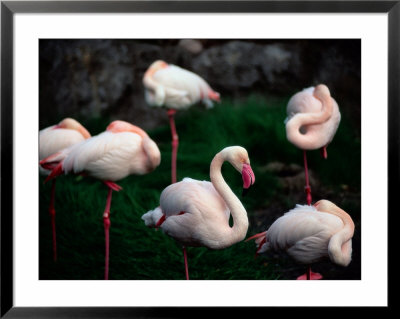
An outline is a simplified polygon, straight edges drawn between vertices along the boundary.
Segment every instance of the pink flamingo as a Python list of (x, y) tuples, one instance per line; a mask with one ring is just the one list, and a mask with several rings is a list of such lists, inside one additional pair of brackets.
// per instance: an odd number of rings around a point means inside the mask
[(211, 89), (208, 83), (198, 75), (185, 69), (179, 67), (160, 60), (153, 62), (145, 73), (143, 79), (143, 83), (145, 87), (145, 96), (146, 100), (149, 105), (158, 107), (165, 106), (168, 110), (168, 115), (171, 129), (172, 139), (172, 158), (171, 162), (172, 179), (172, 183), (176, 183), (176, 164), (177, 152), (179, 141), (175, 126), (174, 116), (177, 110), (185, 110), (197, 102), (201, 101), (209, 108), (213, 106), (212, 101), (220, 101), (220, 94)]
[[(321, 84), (315, 87), (311, 87), (295, 94), (288, 102), (287, 111), (288, 116), (285, 121), (286, 125), (286, 132), (288, 140), (303, 151), (303, 159), (304, 163), (306, 184), (305, 188), (307, 200), (307, 204), (311, 205), (312, 199), (309, 181), (307, 159), (306, 151), (321, 148), (321, 152), (324, 158), (327, 159), (327, 152), (326, 148), (333, 138), (340, 122), (341, 117), (337, 103), (331, 96), (328, 88), (325, 84)], [(312, 276), (312, 272), (309, 267), (307, 274), (308, 278)]]
[(47, 178), (46, 181), (54, 178), (63, 173), (83, 174), (93, 177), (102, 181), (108, 186), (108, 193), (105, 210), (103, 216), (103, 220), (105, 232), (105, 279), (108, 280), (109, 258), (109, 239), (110, 217), (110, 211), (112, 191), (118, 191), (122, 189), (120, 186), (114, 183), (132, 174), (141, 175), (146, 174), (154, 170), (160, 163), (160, 152), (155, 142), (140, 128), (124, 121), (115, 121), (110, 123), (105, 132), (70, 147), (48, 157), (41, 161), (41, 165), (45, 165), (49, 163), (58, 163)]
[[(352, 248), (352, 239), (354, 232), (354, 224), (351, 218), (347, 213), (331, 202), (327, 200), (320, 200), (312, 206), (306, 205), (298, 205), (294, 208), (276, 220), (267, 231), (255, 235), (245, 240), (255, 239), (258, 248), (256, 254), (264, 252), (270, 249), (278, 251), (280, 250), (284, 251), (296, 261), (305, 264), (310, 264), (320, 260), (328, 256), (332, 262), (341, 266), (348, 266), (351, 260)], [(323, 278), (319, 273), (313, 273), (310, 279), (316, 280)], [(307, 279), (305, 274), (297, 278), (301, 280)]]
[(341, 117), (338, 106), (335, 100), (330, 96), (330, 92), (326, 85), (322, 84), (315, 87), (307, 88), (291, 97), (287, 106), (286, 131), (288, 140), (297, 147), (303, 150), (313, 150), (321, 148), (325, 159), (327, 156), (326, 148), (333, 138), (337, 130)]
[[(58, 124), (46, 128), (39, 131), (39, 159), (41, 160), (61, 150), (91, 137), (90, 133), (77, 121), (71, 118), (65, 118)], [(55, 201), (55, 188), (56, 184), (54, 179), (52, 182), (50, 203), (49, 208), (49, 213), (51, 217), (53, 249), (53, 258), (55, 262), (57, 258), (56, 229), (55, 218), (56, 213), (54, 205)], [(40, 173), (44, 175), (48, 175), (53, 167), (50, 165), (44, 167), (39, 166)]]
[[(194, 180), (190, 178), (185, 178), (180, 182), (172, 184), (163, 190), (160, 199), (160, 206), (148, 212), (142, 216), (146, 226), (151, 227), (160, 227), (165, 233), (173, 238), (183, 246), (186, 279), (189, 279), (186, 246), (203, 246), (213, 249), (222, 249), (230, 246), (244, 239), (248, 228), (248, 218), (245, 208), (224, 180), (220, 170), (222, 165), (226, 160), (238, 171), (242, 174), (243, 182), (243, 188), (244, 194), (255, 181), (255, 177), (250, 165), (250, 161), (246, 150), (239, 146), (226, 147), (214, 156), (210, 168), (210, 176), (211, 182)], [(231, 213), (234, 224), (231, 228), (228, 221)]]

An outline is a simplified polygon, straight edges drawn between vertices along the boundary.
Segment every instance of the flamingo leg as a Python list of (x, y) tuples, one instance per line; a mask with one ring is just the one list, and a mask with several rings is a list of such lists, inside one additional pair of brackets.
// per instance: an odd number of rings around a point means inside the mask
[[(309, 175), (308, 168), (306, 151), (304, 149), (303, 154), (304, 163), (305, 175), (306, 184), (305, 188), (307, 200), (307, 205), (311, 205), (312, 199), (311, 193), (311, 189), (309, 183)], [(317, 280), (322, 279), (322, 275), (321, 274), (312, 272), (311, 267), (309, 266), (306, 273), (298, 277), (297, 280)]]
[(103, 215), (103, 219), (105, 234), (105, 270), (104, 279), (108, 281), (109, 265), (109, 231), (111, 223), (109, 218), (110, 214), (110, 210), (112, 195), (112, 188), (109, 188), (107, 198), (105, 210)]
[(325, 146), (320, 149), (321, 155), (324, 159), (327, 159), (327, 146)]
[(177, 134), (175, 125), (174, 116), (176, 112), (175, 110), (169, 109), (168, 111), (168, 115), (171, 129), (172, 141), (172, 149), (171, 170), (171, 177), (172, 183), (176, 183), (177, 178), (176, 175), (176, 169), (177, 153), (179, 142), (179, 138)]
[(306, 184), (305, 188), (307, 199), (307, 205), (311, 205), (312, 199), (311, 193), (311, 189), (309, 183), (309, 177), (308, 168), (306, 151), (304, 149), (303, 154), (304, 163), (305, 175)]
[(183, 246), (183, 252), (184, 258), (185, 270), (186, 280), (189, 280), (189, 276), (188, 267), (187, 255), (186, 246)]
[(56, 179), (53, 179), (52, 182), (51, 191), (51, 195), (49, 208), (49, 212), (51, 219), (52, 235), (52, 239), (53, 259), (55, 263), (57, 260), (57, 253), (56, 234), (56, 229), (55, 216), (56, 214), (54, 205), (55, 201), (55, 193)]

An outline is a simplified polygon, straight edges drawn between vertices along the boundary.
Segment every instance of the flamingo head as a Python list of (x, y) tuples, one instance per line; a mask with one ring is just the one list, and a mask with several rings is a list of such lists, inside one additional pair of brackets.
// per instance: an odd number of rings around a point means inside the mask
[(168, 67), (168, 63), (162, 60), (156, 60), (151, 64), (145, 73), (144, 77), (150, 77), (156, 72), (159, 70), (163, 69)]
[(137, 134), (143, 138), (148, 136), (146, 132), (143, 129), (128, 122), (120, 120), (116, 120), (112, 122), (107, 126), (106, 130), (113, 133), (130, 132)]
[(326, 96), (330, 97), (330, 91), (328, 87), (324, 84), (320, 84), (315, 87), (313, 94), (315, 97)]
[(329, 212), (338, 208), (335, 204), (328, 200), (322, 199), (324, 200), (320, 200), (313, 204), (314, 207), (319, 211)]
[(244, 163), (243, 164), (242, 173), (243, 185), (243, 189), (242, 196), (246, 195), (251, 186), (254, 184), (255, 180), (255, 176), (250, 164)]
[(69, 118), (64, 118), (59, 124), (54, 127), (55, 129), (59, 128), (75, 130), (81, 133), (84, 138), (87, 139), (91, 137), (90, 133), (77, 121), (75, 119)]
[(243, 191), (242, 195), (244, 196), (248, 191), (250, 187), (254, 184), (255, 180), (255, 176), (252, 169), (250, 165), (250, 160), (246, 149), (242, 147), (238, 146), (230, 146), (221, 151), (221, 152), (225, 159), (231, 163), (236, 170), (242, 174), (243, 186)]

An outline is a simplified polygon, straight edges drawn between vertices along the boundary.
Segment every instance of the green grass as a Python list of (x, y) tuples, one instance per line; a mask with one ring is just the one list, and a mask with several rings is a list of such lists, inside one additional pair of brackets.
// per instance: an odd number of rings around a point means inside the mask
[[(274, 98), (268, 99), (253, 95), (246, 100), (235, 103), (229, 99), (209, 110), (197, 106), (176, 115), (176, 124), (179, 140), (177, 167), (178, 180), (188, 177), (209, 181), (209, 166), (214, 155), (226, 146), (241, 145), (247, 149), (256, 178), (256, 183), (245, 198), (241, 197), (242, 178), (228, 163), (221, 168), (224, 178), (246, 207), (250, 220), (257, 208), (266, 207), (274, 199), (279, 198), (280, 190), (276, 177), (271, 173), (261, 173), (264, 166), (272, 161), (302, 164), (302, 153), (287, 141), (283, 121), (286, 116), (286, 105), (288, 98)], [(130, 176), (119, 182), (124, 190), (113, 193), (111, 212), (110, 247), (110, 279), (132, 280), (149, 279), (184, 279), (184, 268), (181, 248), (175, 241), (159, 231), (145, 227), (140, 216), (159, 205), (159, 198), (162, 191), (170, 183), (171, 147), (171, 137), (168, 123), (147, 133), (159, 146), (162, 158), (160, 166), (153, 172), (144, 176)], [(52, 260), (50, 219), (48, 213), (51, 183), (43, 184), (44, 178), (39, 178), (40, 218), (39, 267), (40, 279), (103, 279), (104, 269), (104, 234), (102, 218), (108, 187), (94, 179), (75, 176), (62, 176), (57, 179), (56, 199), (58, 258), (56, 264)], [(255, 245), (251, 242), (240, 242), (224, 250), (212, 251), (205, 248), (188, 247), (189, 272), (191, 279), (228, 279), (243, 280), (280, 278), (279, 269), (266, 258), (254, 259)], [(361, 166), (360, 161), (360, 141), (355, 140), (349, 121), (344, 116), (335, 139), (328, 149), (329, 161), (322, 161), (318, 151), (309, 152), (310, 166), (319, 173), (324, 184), (334, 189), (339, 189), (341, 184), (360, 189)], [(83, 123), (93, 135), (100, 133), (108, 123), (108, 119), (93, 119)], [(248, 236), (254, 234), (255, 225), (250, 224)], [(290, 204), (290, 198), (282, 200)]]

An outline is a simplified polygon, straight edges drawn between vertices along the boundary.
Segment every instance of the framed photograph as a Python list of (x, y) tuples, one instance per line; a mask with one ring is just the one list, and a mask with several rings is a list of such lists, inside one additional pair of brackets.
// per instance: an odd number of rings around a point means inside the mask
[[(251, 308), (269, 307), (306, 312), (312, 307), (389, 307), (389, 209), (393, 207), (394, 190), (398, 184), (399, 32), (400, 4), (396, 1), (1, 1), (1, 317), (187, 317), (192, 311), (220, 313), (230, 306), (245, 314)], [(48, 133), (67, 134), (57, 140)]]

